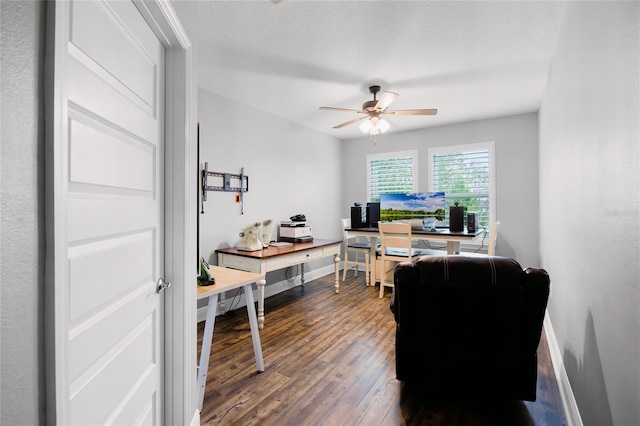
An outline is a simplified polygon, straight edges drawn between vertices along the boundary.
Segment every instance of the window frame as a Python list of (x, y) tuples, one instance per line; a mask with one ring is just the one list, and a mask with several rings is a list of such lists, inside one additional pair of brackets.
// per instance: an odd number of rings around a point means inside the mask
[(412, 189), (410, 193), (418, 192), (419, 184), (419, 172), (418, 149), (399, 151), (392, 152), (371, 154), (367, 154), (366, 159), (366, 163), (367, 177), (366, 186), (367, 195), (366, 193), (367, 202), (371, 202), (371, 162), (378, 160), (390, 160), (398, 158), (411, 158), (413, 167), (412, 174)]
[(438, 155), (483, 151), (488, 151), (489, 179), (489, 222), (486, 227), (488, 231), (495, 222), (497, 217), (496, 183), (495, 146), (494, 141), (434, 147), (428, 148), (428, 163), (427, 167), (428, 177), (428, 191), (434, 191), (434, 157)]

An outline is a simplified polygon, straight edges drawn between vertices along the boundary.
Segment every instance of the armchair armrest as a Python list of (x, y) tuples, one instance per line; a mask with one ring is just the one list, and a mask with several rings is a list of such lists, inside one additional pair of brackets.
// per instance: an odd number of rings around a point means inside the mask
[(536, 352), (540, 338), (548, 299), (550, 291), (550, 279), (548, 273), (544, 269), (536, 268), (528, 268), (523, 272), (525, 273), (524, 288), (524, 296), (525, 303), (523, 307), (523, 322), (524, 320), (523, 329), (527, 331), (525, 334), (528, 338), (526, 345), (525, 350)]
[(402, 262), (396, 265), (394, 273), (394, 287), (391, 299), (390, 305), (390, 309), (394, 315), (395, 322), (399, 324), (399, 314), (398, 299), (397, 294), (398, 284), (400, 281), (407, 282), (412, 282), (418, 278), (417, 268), (415, 268), (412, 262)]

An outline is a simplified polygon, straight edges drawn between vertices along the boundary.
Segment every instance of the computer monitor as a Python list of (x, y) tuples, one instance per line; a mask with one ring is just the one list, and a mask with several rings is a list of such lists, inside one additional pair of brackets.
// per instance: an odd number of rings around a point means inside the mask
[(445, 192), (421, 192), (423, 193), (399, 194), (380, 194), (380, 219), (382, 222), (403, 221), (424, 221), (431, 218), (436, 224), (445, 220)]

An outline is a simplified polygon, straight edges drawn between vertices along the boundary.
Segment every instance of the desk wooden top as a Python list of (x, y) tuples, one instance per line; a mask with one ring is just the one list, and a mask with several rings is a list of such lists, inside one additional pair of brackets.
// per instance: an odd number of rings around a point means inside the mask
[(343, 240), (315, 239), (313, 241), (300, 243), (294, 243), (290, 246), (285, 246), (277, 247), (271, 246), (262, 250), (250, 251), (245, 251), (239, 250), (235, 247), (221, 249), (217, 249), (215, 253), (222, 253), (235, 255), (245, 257), (260, 259), (264, 259), (313, 249), (338, 244), (342, 244)]
[[(447, 236), (455, 237), (472, 239), (484, 233), (485, 229), (480, 229), (473, 233), (468, 232), (466, 228), (463, 232), (453, 232), (448, 229), (437, 229), (436, 231), (411, 229), (412, 236), (436, 236), (449, 237)], [(380, 229), (373, 227), (365, 227), (363, 228), (346, 228), (346, 231), (351, 232), (361, 232), (371, 234), (378, 234)]]
[(202, 299), (218, 293), (230, 290), (265, 279), (265, 275), (222, 267), (210, 265), (209, 269), (213, 278), (215, 279), (215, 284), (208, 286), (197, 286), (197, 300)]

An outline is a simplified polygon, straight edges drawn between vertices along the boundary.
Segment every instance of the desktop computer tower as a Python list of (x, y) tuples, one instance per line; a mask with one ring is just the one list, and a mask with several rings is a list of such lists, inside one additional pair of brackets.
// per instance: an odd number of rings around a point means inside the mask
[(456, 205), (450, 207), (449, 224), (449, 228), (451, 232), (464, 232), (464, 206), (458, 206), (456, 202)]
[(369, 202), (366, 207), (367, 211), (367, 225), (370, 227), (377, 227), (380, 219), (380, 203)]

